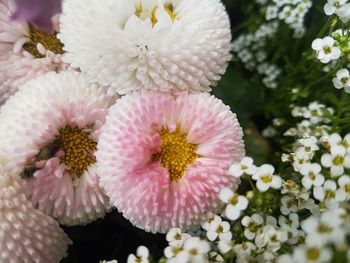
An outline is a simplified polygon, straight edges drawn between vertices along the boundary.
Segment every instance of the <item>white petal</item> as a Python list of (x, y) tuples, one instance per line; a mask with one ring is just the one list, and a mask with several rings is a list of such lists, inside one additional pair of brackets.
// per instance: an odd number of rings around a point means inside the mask
[(225, 213), (226, 217), (230, 219), (231, 220), (235, 220), (239, 218), (240, 214), (240, 210), (235, 207), (231, 205), (228, 205), (225, 210)]
[(231, 189), (227, 188), (224, 188), (220, 191), (219, 196), (220, 200), (224, 202), (224, 203), (228, 203), (230, 198), (232, 198), (234, 194), (234, 193)]

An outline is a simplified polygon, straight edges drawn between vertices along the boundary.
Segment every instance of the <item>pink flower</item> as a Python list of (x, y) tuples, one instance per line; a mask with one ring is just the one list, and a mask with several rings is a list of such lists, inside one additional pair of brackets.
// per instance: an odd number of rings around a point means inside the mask
[(31, 203), (28, 201), (23, 193), (18, 178), (7, 172), (1, 165), (0, 170), (0, 261), (1, 263), (20, 262), (59, 262), (66, 254), (68, 246), (72, 242), (60, 227), (58, 223), (38, 210), (33, 208)]
[[(32, 25), (25, 22), (21, 22), (10, 20), (14, 10), (14, 6), (12, 0), (4, 0), (0, 2), (0, 66), (1, 70), (0, 77), (0, 106), (11, 95), (12, 95), (27, 81), (51, 71), (58, 72), (69, 69), (69, 66), (63, 62), (62, 58), (63, 52), (63, 46), (56, 36), (56, 32), (52, 33), (44, 32)], [(56, 23), (58, 26), (58, 19)]]
[(121, 98), (110, 110), (101, 134), (98, 145), (97, 157), (98, 173), (101, 179), (101, 184), (110, 198), (112, 204), (116, 206), (120, 212), (136, 226), (151, 232), (165, 232), (172, 227), (178, 227), (185, 229), (192, 225), (201, 223), (207, 219), (208, 212), (214, 212), (219, 209), (220, 202), (218, 196), (220, 190), (224, 187), (234, 187), (237, 183), (236, 179), (226, 173), (232, 163), (240, 161), (244, 154), (244, 148), (241, 129), (235, 115), (221, 101), (206, 93), (198, 94), (181, 93), (177, 98), (169, 93), (144, 92), (134, 92)]
[(25, 21), (33, 23), (36, 26), (42, 29), (47, 31), (51, 31), (53, 27), (52, 22), (52, 17), (56, 14), (61, 12), (61, 0), (14, 0), (16, 4), (16, 11), (13, 15), (13, 19), (21, 21)]
[(18, 174), (24, 179), (25, 193), (34, 206), (48, 215), (58, 219), (60, 223), (68, 225), (85, 224), (105, 215), (105, 211), (109, 209), (109, 201), (107, 197), (99, 186), (99, 180), (96, 173), (96, 160), (94, 155), (99, 134), (109, 107), (114, 103), (115, 99), (106, 95), (106, 89), (87, 83), (84, 77), (76, 72), (64, 72), (59, 74), (49, 73), (29, 82), (2, 106), (0, 117), (1, 128), (0, 133), (1, 147), (0, 152), (1, 160), (7, 161), (8, 167), (13, 173)]

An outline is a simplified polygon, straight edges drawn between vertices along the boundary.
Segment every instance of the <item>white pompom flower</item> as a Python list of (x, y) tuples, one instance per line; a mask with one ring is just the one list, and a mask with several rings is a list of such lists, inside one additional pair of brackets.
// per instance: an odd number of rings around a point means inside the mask
[(67, 52), (66, 60), (79, 67), (85, 72), (90, 80), (110, 87), (110, 92), (124, 94), (132, 90), (146, 89), (155, 90), (169, 90), (208, 91), (210, 86), (214, 85), (225, 71), (229, 60), (231, 59), (230, 48), (231, 35), (229, 18), (221, 1), (217, 0), (122, 0), (118, 1), (80, 0), (64, 2), (61, 22), (61, 33), (59, 37), (64, 44), (64, 48)]
[(9, 174), (0, 166), (0, 259), (0, 263), (25, 262), (59, 262), (66, 254), (67, 249), (71, 241), (60, 227), (58, 223), (38, 210), (34, 209), (23, 193), (19, 182), (15, 176)]
[(1, 128), (0, 133), (1, 146), (0, 153), (1, 158), (7, 161), (9, 169), (23, 178), (27, 198), (32, 201), (34, 207), (55, 218), (62, 224), (68, 225), (85, 224), (103, 216), (109, 208), (109, 200), (99, 186), (99, 180), (96, 173), (96, 161), (94, 156), (101, 126), (103, 125), (107, 111), (111, 105), (115, 102), (115, 98), (107, 96), (106, 89), (89, 84), (82, 75), (76, 72), (65, 72), (60, 74), (50, 73), (29, 82), (18, 92), (8, 100), (1, 110), (0, 117)]

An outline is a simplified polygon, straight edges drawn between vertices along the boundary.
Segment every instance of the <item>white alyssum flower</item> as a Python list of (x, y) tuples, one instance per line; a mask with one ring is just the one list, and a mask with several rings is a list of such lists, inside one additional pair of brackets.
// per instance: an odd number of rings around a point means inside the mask
[(283, 215), (288, 215), (292, 212), (297, 212), (298, 210), (298, 201), (294, 198), (288, 195), (283, 195), (281, 199), (281, 203), (280, 210)]
[(225, 209), (225, 215), (228, 219), (233, 220), (234, 220), (238, 219), (242, 211), (246, 209), (248, 205), (248, 200), (245, 196), (239, 195), (228, 188), (223, 188), (220, 192), (219, 196), (222, 202), (223, 201), (227, 205)]
[(350, 198), (350, 176), (346, 175), (341, 176), (338, 180), (338, 184), (341, 191), (342, 190), (344, 192), (346, 200), (349, 200)]
[(251, 216), (245, 216), (241, 221), (242, 225), (245, 226), (244, 235), (248, 240), (253, 240), (260, 227), (263, 223), (264, 221), (262, 216), (258, 214), (254, 214), (250, 217)]
[(348, 0), (327, 0), (327, 2), (324, 6), (324, 10), (325, 14), (329, 16), (337, 12), (337, 10), (343, 6), (347, 1)]
[(255, 244), (258, 248), (262, 248), (266, 246), (268, 247), (271, 252), (275, 252), (276, 251), (280, 248), (282, 243), (286, 241), (288, 238), (287, 232), (283, 230), (279, 230), (274, 227), (275, 226), (269, 225), (265, 225), (260, 232), (258, 232), (255, 238)]
[(306, 243), (310, 245), (321, 245), (319, 246), (325, 245), (329, 243), (339, 243), (345, 240), (345, 233), (340, 226), (341, 222), (340, 218), (337, 216), (336, 212), (328, 211), (321, 215), (321, 217), (312, 216), (303, 221), (301, 224), (302, 229), (306, 232)]
[(170, 246), (177, 247), (181, 247), (184, 243), (184, 241), (190, 237), (190, 235), (186, 233), (182, 233), (181, 229), (179, 228), (171, 228), (166, 235), (166, 239), (168, 242)]
[(136, 255), (132, 254), (129, 255), (127, 259), (127, 263), (148, 263), (150, 262), (149, 258), (150, 256), (148, 248), (144, 246), (139, 246), (136, 251)]
[(321, 169), (321, 165), (317, 163), (305, 163), (307, 164), (303, 164), (300, 170), (300, 172), (303, 176), (302, 181), (303, 186), (307, 189), (309, 189), (313, 186), (320, 186), (324, 183), (325, 179), (323, 175), (320, 173), (322, 168)]
[(337, 77), (333, 78), (333, 83), (334, 87), (338, 89), (343, 89), (344, 87), (345, 92), (350, 93), (350, 74), (348, 69), (347, 69), (344, 68), (337, 71), (336, 76)]
[(347, 153), (345, 148), (342, 146), (332, 146), (330, 150), (330, 153), (326, 153), (322, 155), (321, 160), (321, 164), (325, 167), (330, 168), (330, 171), (333, 176), (339, 176), (343, 174), (344, 172), (344, 168), (350, 168), (350, 154)]
[(231, 240), (232, 237), (232, 233), (230, 231), (230, 224), (226, 221), (222, 221), (222, 220), (220, 216), (215, 216), (214, 220), (210, 223), (209, 228), (206, 235), (207, 235), (207, 238), (211, 241), (213, 241), (217, 239), (226, 241)]
[(238, 258), (237, 261), (243, 260), (249, 257), (256, 248), (255, 244), (251, 242), (243, 242), (243, 243), (235, 245), (233, 248), (233, 250), (236, 254)]
[(309, 119), (312, 125), (313, 124), (317, 124), (321, 122), (330, 122), (324, 116), (324, 112), (327, 111), (331, 114), (335, 111), (331, 108), (326, 108), (326, 106), (315, 101), (316, 102), (311, 102), (303, 113), (303, 117)]
[(346, 4), (339, 8), (336, 13), (343, 22), (346, 23), (350, 20), (350, 3), (346, 3)]
[(291, 262), (297, 263), (301, 262), (306, 263), (323, 263), (330, 262), (330, 261), (332, 257), (332, 252), (329, 248), (320, 246), (316, 246), (312, 245), (308, 246), (303, 245), (296, 247), (293, 253), (293, 261)]
[(253, 179), (257, 181), (256, 184), (257, 188), (262, 192), (266, 192), (270, 187), (277, 189), (281, 188), (282, 184), (282, 180), (280, 176), (274, 175), (274, 170), (275, 170), (273, 166), (268, 164), (265, 164), (260, 167), (259, 167), (257, 171), (252, 177)]
[(231, 58), (231, 34), (229, 18), (221, 1), (215, 0), (182, 0), (178, 1), (154, 0), (121, 0), (117, 1), (83, 0), (64, 1), (61, 22), (61, 32), (58, 36), (64, 44), (64, 48), (67, 52), (65, 59), (81, 69), (87, 75), (89, 80), (110, 87), (109, 92), (124, 94), (132, 90), (147, 89), (164, 91), (173, 90), (209, 91), (211, 86), (217, 82), (226, 69), (228, 62)]
[(198, 237), (192, 237), (186, 240), (182, 251), (178, 253), (174, 259), (174, 263), (185, 263), (183, 262), (190, 263), (202, 262), (204, 263), (208, 262), (207, 255), (207, 254), (210, 250), (210, 245), (208, 241), (202, 240)]
[(312, 44), (312, 48), (316, 51), (317, 55), (317, 57), (322, 63), (326, 64), (330, 62), (332, 60), (337, 60), (341, 55), (341, 51), (338, 47), (334, 46), (335, 42), (335, 41), (332, 37), (328, 36), (326, 36), (326, 37), (322, 39), (318, 38), (313, 41)]
[(336, 183), (332, 180), (326, 180), (323, 186), (317, 187), (314, 188), (313, 193), (314, 197), (318, 200), (322, 202), (329, 203), (333, 204), (341, 201), (345, 201), (346, 195), (342, 189), (338, 189)]
[(229, 169), (229, 174), (230, 174), (235, 177), (240, 177), (244, 174), (253, 175), (256, 171), (257, 169), (252, 158), (250, 157), (244, 157), (239, 164), (233, 164)]
[(350, 154), (350, 133), (348, 134), (343, 138), (337, 133), (332, 133), (334, 134), (329, 135), (327, 139), (328, 144), (329, 142), (330, 147), (339, 146), (341, 146), (345, 148), (346, 152)]
[(233, 246), (235, 245), (235, 241), (233, 240), (220, 240), (219, 242), (218, 240), (217, 246), (219, 250), (222, 254), (225, 254), (232, 250)]

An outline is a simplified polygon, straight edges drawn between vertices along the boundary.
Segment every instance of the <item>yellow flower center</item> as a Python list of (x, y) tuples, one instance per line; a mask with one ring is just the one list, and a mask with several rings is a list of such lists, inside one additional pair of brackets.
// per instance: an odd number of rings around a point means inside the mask
[(40, 58), (45, 57), (38, 51), (37, 46), (38, 43), (42, 44), (47, 50), (51, 51), (56, 54), (62, 54), (64, 53), (63, 49), (63, 45), (58, 38), (57, 39), (56, 33), (50, 33), (40, 30), (36, 28), (32, 25), (29, 25), (30, 31), (30, 36), (29, 34), (30, 41), (24, 44), (23, 48), (35, 57)]
[(161, 151), (158, 153), (153, 155), (153, 160), (160, 160), (161, 166), (168, 169), (170, 176), (171, 180), (176, 182), (180, 180), (183, 176), (186, 170), (188, 164), (194, 164), (197, 157), (200, 156), (196, 154), (197, 146), (198, 145), (194, 144), (188, 143), (187, 138), (187, 133), (182, 133), (178, 127), (174, 132), (170, 132), (170, 131), (166, 129), (162, 129), (159, 133), (162, 140)]
[(310, 260), (315, 261), (319, 259), (320, 255), (320, 250), (317, 248), (308, 248), (306, 252), (306, 256), (308, 260)]
[(238, 199), (239, 195), (235, 193), (233, 197), (229, 200), (229, 203), (233, 205), (233, 206), (237, 205), (238, 201)]
[(89, 133), (82, 130), (76, 127), (67, 126), (60, 129), (59, 134), (56, 138), (60, 145), (60, 148), (64, 151), (64, 155), (61, 158), (62, 163), (64, 163), (76, 176), (80, 177), (84, 172), (88, 166), (96, 162), (94, 155), (94, 153), (96, 150), (96, 142), (89, 137)]
[(329, 189), (328, 188), (325, 192), (325, 199), (334, 199), (336, 195), (337, 194), (333, 191)]
[[(158, 6), (155, 6), (151, 12), (150, 11), (150, 15), (143, 7), (142, 2), (141, 0), (139, 6), (136, 6), (135, 11), (135, 15), (141, 19), (143, 19), (143, 20), (150, 16), (152, 23), (153, 26), (157, 23), (156, 12), (158, 8)], [(175, 16), (173, 5), (171, 4), (164, 4), (163, 7), (164, 9), (168, 14), (174, 23), (175, 18), (176, 20), (176, 14)]]
[(337, 156), (333, 158), (332, 162), (334, 163), (332, 164), (339, 166), (337, 165), (342, 165), (344, 162), (344, 157), (339, 155), (337, 155)]
[(318, 232), (321, 233), (328, 233), (332, 231), (332, 227), (331, 229), (328, 225), (324, 224), (320, 224), (317, 229)]
[(266, 184), (269, 183), (273, 182), (272, 181), (272, 176), (270, 175), (265, 175), (261, 177), (261, 181)]

